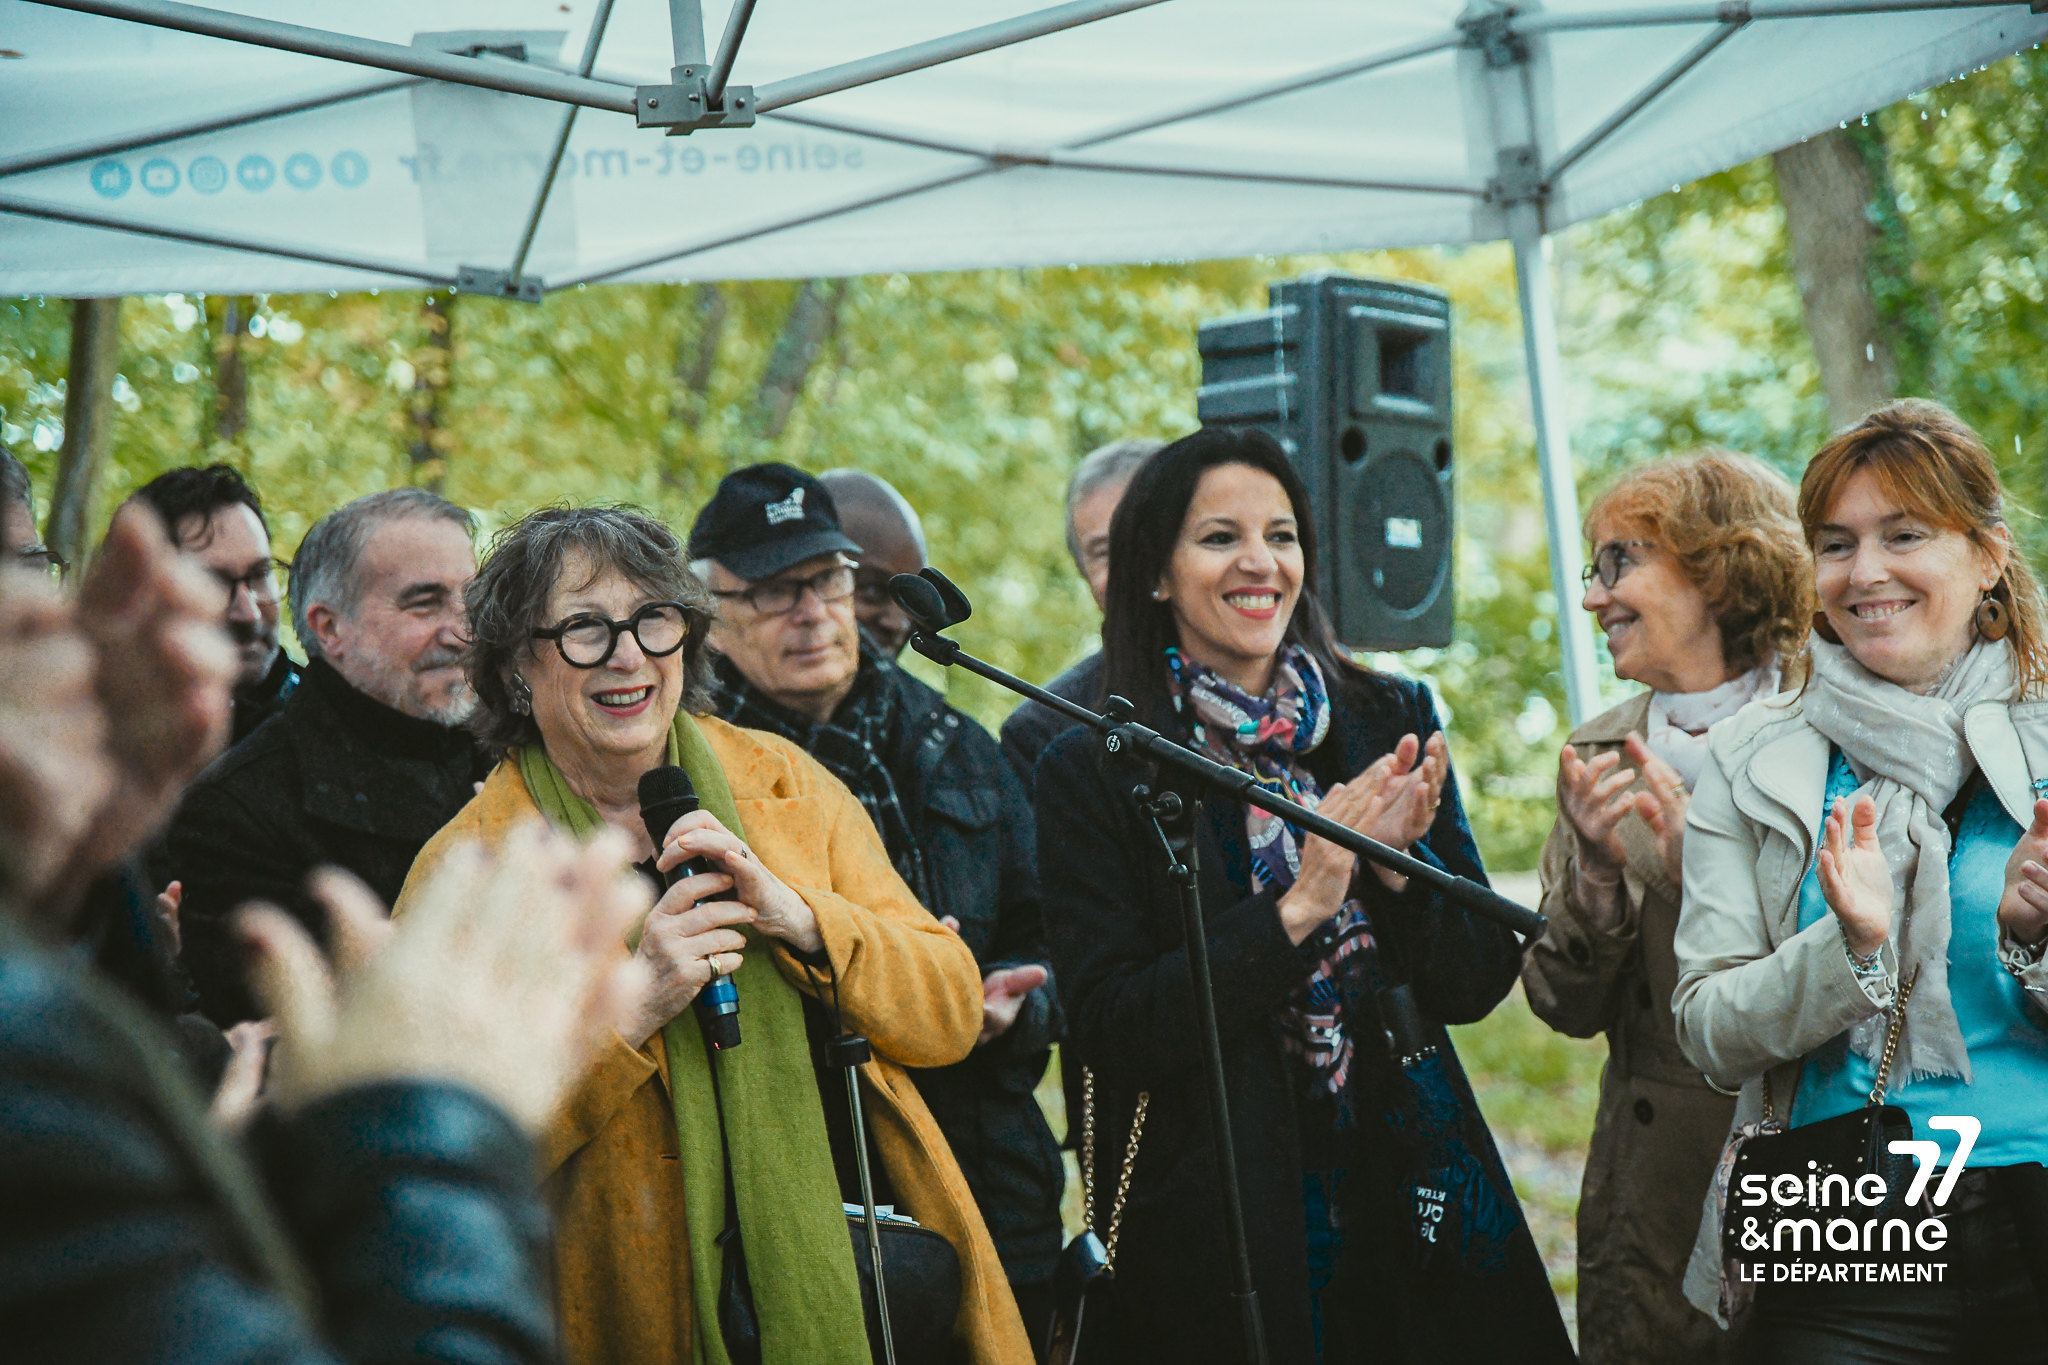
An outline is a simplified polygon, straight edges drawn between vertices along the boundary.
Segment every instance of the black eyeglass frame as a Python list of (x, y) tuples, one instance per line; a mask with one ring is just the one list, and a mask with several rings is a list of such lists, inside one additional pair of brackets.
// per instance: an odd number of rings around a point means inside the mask
[[(769, 617), (784, 615), (798, 608), (806, 592), (813, 594), (822, 603), (841, 601), (856, 594), (858, 562), (842, 556), (838, 563), (800, 580), (775, 578), (751, 584), (747, 588), (732, 590), (711, 590), (713, 596), (722, 599), (743, 598), (758, 616)], [(765, 609), (756, 599), (755, 595), (771, 589), (794, 589), (794, 595), (788, 605), (773, 611)], [(847, 573), (847, 592), (827, 597), (818, 586), (821, 580), (841, 572)]]
[[(1581, 570), (1582, 587), (1590, 587), (1596, 576), (1607, 590), (1613, 590), (1630, 569), (1638, 567), (1641, 561), (1631, 559), (1628, 554), (1631, 549), (1654, 549), (1654, 543), (1640, 540), (1611, 540), (1597, 547), (1590, 563)], [(1611, 566), (1611, 574), (1604, 570)]]
[[(614, 656), (621, 634), (631, 632), (645, 657), (660, 658), (674, 654), (687, 644), (691, 633), (690, 610), (686, 604), (673, 601), (647, 603), (626, 620), (616, 620), (592, 613), (583, 613), (570, 617), (554, 627), (533, 630), (530, 638), (537, 640), (552, 640), (565, 663), (573, 667), (587, 670), (603, 667)], [(603, 624), (611, 634), (605, 653), (594, 662), (584, 663), (570, 656), (564, 638), (570, 631), (583, 624)], [(663, 608), (673, 608), (682, 618), (683, 634), (676, 644), (666, 649), (657, 650), (648, 646), (639, 632), (642, 622)]]
[(16, 560), (33, 571), (54, 572), (60, 579), (67, 574), (71, 566), (65, 558), (47, 545), (38, 543), (22, 547), (13, 553)]

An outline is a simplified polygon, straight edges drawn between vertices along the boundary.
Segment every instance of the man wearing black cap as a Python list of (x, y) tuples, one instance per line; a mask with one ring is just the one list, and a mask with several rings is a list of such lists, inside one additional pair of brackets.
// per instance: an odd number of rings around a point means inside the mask
[(874, 819), (892, 863), (923, 904), (959, 932), (985, 971), (982, 1041), (967, 1061), (916, 1074), (919, 1089), (952, 1147), (989, 1228), (1034, 1341), (1041, 1341), (1050, 1310), (1050, 1278), (1060, 1245), (1059, 1203), (1065, 1182), (1057, 1145), (1033, 1096), (1061, 1024), (1045, 961), (1032, 814), (1021, 785), (989, 733), (860, 637), (854, 609), (855, 571), (862, 549), (844, 533), (832, 496), (815, 478), (783, 463), (739, 469), (724, 480), (693, 526), (688, 553), (721, 606), (711, 633), (714, 710), (728, 722), (781, 735), (804, 748), (845, 784)]

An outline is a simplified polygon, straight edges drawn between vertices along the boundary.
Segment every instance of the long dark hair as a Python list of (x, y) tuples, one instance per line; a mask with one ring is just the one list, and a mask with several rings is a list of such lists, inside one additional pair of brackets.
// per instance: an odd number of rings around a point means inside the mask
[(1370, 682), (1376, 675), (1356, 664), (1338, 642), (1313, 589), (1317, 550), (1313, 517), (1306, 486), (1277, 443), (1268, 434), (1254, 429), (1205, 427), (1164, 447), (1140, 467), (1116, 509), (1110, 530), (1110, 566), (1103, 637), (1105, 692), (1131, 699), (1141, 722), (1166, 732), (1178, 729), (1171, 708), (1165, 650), (1179, 641), (1171, 606), (1151, 596), (1169, 566), (1200, 478), (1210, 469), (1238, 463), (1270, 474), (1281, 484), (1293, 509), (1304, 566), (1304, 584), (1282, 638), (1315, 656), (1334, 692)]

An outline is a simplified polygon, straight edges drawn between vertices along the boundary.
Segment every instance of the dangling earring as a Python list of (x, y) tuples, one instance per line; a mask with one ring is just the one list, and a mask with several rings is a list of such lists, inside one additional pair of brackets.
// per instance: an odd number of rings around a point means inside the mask
[(1812, 618), (1812, 630), (1815, 635), (1829, 643), (1838, 645), (1842, 642), (1823, 611), (1816, 611)]
[(1977, 631), (1984, 639), (1994, 642), (2004, 639), (2011, 629), (2011, 615), (2006, 606), (1993, 595), (1997, 585), (1987, 592), (1975, 610), (1974, 618)]
[(510, 706), (514, 713), (524, 716), (532, 713), (532, 694), (529, 684), (520, 676), (514, 673), (509, 680)]

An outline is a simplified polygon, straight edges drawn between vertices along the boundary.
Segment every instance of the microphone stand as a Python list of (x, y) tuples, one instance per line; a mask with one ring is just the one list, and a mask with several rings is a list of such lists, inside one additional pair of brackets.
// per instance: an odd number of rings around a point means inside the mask
[[(920, 576), (900, 575), (891, 580), (891, 594), (916, 624), (910, 643), (919, 654), (943, 666), (958, 666), (1098, 731), (1108, 754), (1132, 753), (1187, 774), (1208, 791), (1262, 809), (1390, 869), (1423, 881), (1451, 900), (1530, 939), (1544, 931), (1547, 918), (1473, 881), (1457, 876), (1383, 844), (1259, 786), (1252, 775), (1217, 763), (1136, 722), (1133, 704), (1121, 697), (1109, 697), (1106, 714), (1099, 714), (975, 658), (939, 631), (966, 619), (971, 611), (963, 594), (936, 569), (926, 568)], [(1201, 1046), (1215, 1160), (1218, 1166), (1233, 1269), (1232, 1299), (1238, 1306), (1247, 1362), (1264, 1365), (1268, 1362), (1245, 1228), (1200, 897), (1196, 844), (1183, 800), (1174, 791), (1155, 792), (1142, 783), (1131, 790), (1139, 810), (1160, 841), (1179, 900)]]

